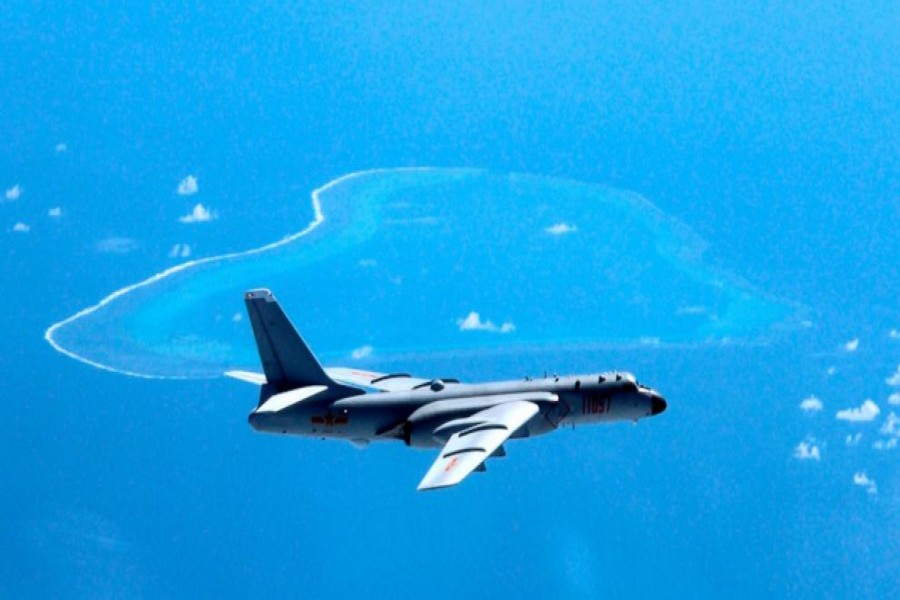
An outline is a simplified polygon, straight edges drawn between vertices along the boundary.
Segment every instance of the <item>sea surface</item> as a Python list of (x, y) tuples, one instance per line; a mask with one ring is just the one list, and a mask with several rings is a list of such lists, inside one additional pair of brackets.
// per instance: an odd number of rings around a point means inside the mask
[[(0, 202), (4, 417), (0, 421), (0, 545), (0, 597), (372, 596), (489, 597), (889, 597), (897, 590), (900, 549), (900, 269), (900, 8), (894, 3), (800, 5), (571, 3), (563, 7), (473, 3), (211, 4), (45, 5), (15, 1), (6, 6), (0, 36)], [(240, 295), (251, 287), (270, 287), (324, 363), (475, 381), (621, 369), (664, 393), (669, 410), (641, 424), (575, 428), (507, 445), (508, 454), (451, 490), (415, 492), (435, 454), (386, 443), (359, 450), (346, 443), (255, 435), (245, 421), (258, 396), (255, 387), (219, 376), (228, 367), (259, 369)]]

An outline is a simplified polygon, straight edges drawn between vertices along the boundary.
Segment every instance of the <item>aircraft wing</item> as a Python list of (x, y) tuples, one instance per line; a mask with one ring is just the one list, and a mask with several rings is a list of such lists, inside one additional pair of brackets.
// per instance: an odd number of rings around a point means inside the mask
[[(326, 369), (327, 374), (334, 379), (341, 383), (386, 392), (406, 391), (414, 389), (426, 387), (435, 380), (414, 377), (406, 373), (381, 373), (351, 368), (335, 367)], [(458, 379), (441, 379), (443, 384), (450, 385), (459, 383)]]
[[(417, 378), (405, 373), (381, 373), (341, 367), (325, 368), (326, 374), (339, 382), (345, 384), (385, 392), (406, 391), (429, 386), (436, 380)], [(260, 373), (238, 370), (229, 370), (224, 373), (226, 376), (252, 384), (263, 385), (267, 382), (265, 375)], [(441, 379), (440, 381), (445, 385), (459, 384), (458, 379)]]
[(497, 450), (506, 440), (533, 417), (539, 410), (538, 405), (527, 400), (512, 400), (485, 409), (466, 418), (448, 422), (438, 428), (436, 432), (449, 427), (461, 428), (452, 435), (442, 449), (438, 458), (418, 486), (418, 490), (427, 490), (456, 485), (472, 472), (481, 466), (484, 460)]

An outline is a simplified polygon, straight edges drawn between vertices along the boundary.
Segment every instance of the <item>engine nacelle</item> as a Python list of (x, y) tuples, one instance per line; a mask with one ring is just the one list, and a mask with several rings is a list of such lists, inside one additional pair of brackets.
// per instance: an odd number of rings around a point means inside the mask
[(554, 405), (559, 401), (557, 395), (550, 392), (517, 392), (513, 393), (450, 399), (435, 401), (421, 406), (409, 416), (403, 427), (403, 437), (408, 445), (418, 447), (441, 447), (455, 432), (480, 422), (476, 417), (473, 422), (468, 419), (481, 411), (503, 403), (518, 400), (530, 401), (545, 407), (549, 404)]

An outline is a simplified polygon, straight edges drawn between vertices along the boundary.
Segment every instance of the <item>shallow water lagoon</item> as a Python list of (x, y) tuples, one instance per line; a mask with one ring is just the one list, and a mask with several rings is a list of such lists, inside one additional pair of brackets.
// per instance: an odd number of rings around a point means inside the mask
[(402, 354), (471, 351), (563, 345), (691, 344), (762, 339), (797, 320), (797, 308), (768, 297), (740, 279), (703, 262), (704, 243), (690, 229), (634, 193), (564, 179), (457, 169), (398, 169), (353, 173), (313, 191), (309, 223), (297, 223), (299, 233), (259, 249), (189, 262), (120, 291), (48, 330), (48, 337), (61, 350), (98, 366), (144, 376), (179, 377), (215, 376), (230, 368), (258, 368), (249, 326), (243, 315), (242, 292), (253, 287), (270, 287), (324, 362), (360, 362)]

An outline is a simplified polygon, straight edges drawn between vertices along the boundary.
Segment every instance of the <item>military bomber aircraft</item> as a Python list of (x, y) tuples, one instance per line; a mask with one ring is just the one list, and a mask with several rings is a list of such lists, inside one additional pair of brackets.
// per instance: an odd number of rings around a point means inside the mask
[(639, 383), (632, 374), (619, 372), (469, 384), (453, 379), (419, 379), (404, 373), (377, 373), (349, 368), (323, 368), (296, 331), (269, 289), (247, 291), (244, 298), (264, 372), (228, 371), (229, 376), (261, 386), (258, 405), (248, 416), (252, 429), (266, 433), (345, 439), (362, 446), (373, 440), (402, 440), (407, 446), (441, 449), (438, 457), (417, 488), (422, 491), (456, 485), (473, 471), (484, 471), (486, 458), (507, 456), (503, 445), (508, 439), (525, 438), (551, 432), (562, 425), (633, 421), (665, 412), (667, 401), (656, 391)]

